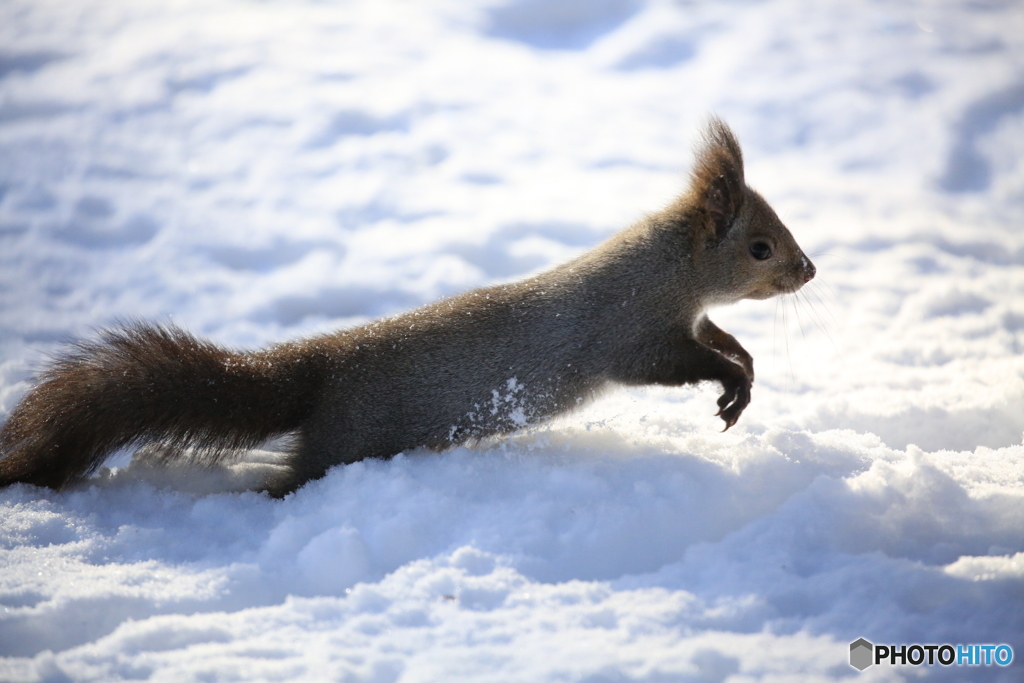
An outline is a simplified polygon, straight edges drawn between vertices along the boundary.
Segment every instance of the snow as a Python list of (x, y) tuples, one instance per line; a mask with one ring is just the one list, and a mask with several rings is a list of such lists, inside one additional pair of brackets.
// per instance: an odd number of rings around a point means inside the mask
[(221, 471), (157, 470), (120, 453), (89, 485), (61, 493), (18, 485), (0, 493), (0, 680), (692, 681), (1019, 680), (1019, 661), (1008, 667), (849, 667), (848, 643), (1007, 643), (1024, 659), (1024, 160), (1024, 5), (982, 0), (944, 2), (772, 0), (707, 3), (661, 0), (356, 0), (344, 3), (224, 0), (8, 0), (0, 6), (0, 417), (10, 412), (50, 353), (121, 318), (167, 319), (228, 345), (250, 348), (392, 314), (472, 287), (523, 277), (580, 253), (671, 198), (684, 184), (695, 134), (710, 111), (730, 122), (744, 146), (748, 180), (773, 204), (818, 267), (819, 277), (795, 298), (721, 308), (712, 317), (753, 353), (758, 373), (751, 405), (729, 433), (714, 416), (716, 388), (620, 390), (546, 427), (442, 454), (418, 452), (339, 468), (282, 501), (241, 490), (272, 458)]

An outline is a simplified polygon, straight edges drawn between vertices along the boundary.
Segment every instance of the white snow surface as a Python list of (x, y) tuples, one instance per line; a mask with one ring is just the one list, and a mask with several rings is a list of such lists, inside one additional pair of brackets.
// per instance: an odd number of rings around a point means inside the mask
[[(685, 184), (696, 132), (711, 111), (730, 122), (745, 148), (748, 181), (766, 196), (818, 266), (819, 277), (798, 296), (719, 309), (711, 316), (750, 350), (759, 368), (751, 405), (730, 432), (714, 416), (717, 388), (615, 390), (578, 413), (510, 437), (440, 454), (417, 452), (340, 467), (281, 501), (239, 490), (260, 462), (217, 471), (150, 469), (120, 453), (87, 485), (60, 493), (19, 484), (0, 493), (0, 679), (7, 681), (622, 681), (1021, 680), (1024, 652), (1024, 3), (1006, 1), (794, 0), (695, 2), (660, 0), (6, 0), (0, 4), (0, 417), (8, 415), (48, 356), (120, 319), (171, 321), (232, 347), (251, 348), (393, 314), (473, 287), (524, 277), (580, 253), (672, 198)], [(1018, 656), (1010, 667), (872, 667), (860, 674), (848, 664), (849, 643), (862, 636), (875, 643), (1008, 643)]]

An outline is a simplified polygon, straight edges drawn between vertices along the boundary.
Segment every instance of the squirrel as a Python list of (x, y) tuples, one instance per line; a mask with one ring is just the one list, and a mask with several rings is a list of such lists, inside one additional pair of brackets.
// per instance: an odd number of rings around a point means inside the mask
[(681, 385), (717, 380), (724, 389), (717, 403), (726, 430), (735, 424), (750, 401), (754, 372), (752, 355), (707, 317), (708, 307), (795, 292), (815, 276), (815, 268), (767, 202), (745, 183), (741, 148), (727, 124), (712, 116), (699, 141), (688, 188), (676, 200), (575, 259), (527, 280), (478, 289), (359, 327), (245, 352), (225, 349), (174, 326), (133, 322), (102, 332), (97, 340), (80, 342), (46, 368), (0, 430), (0, 487), (22, 482), (59, 489), (84, 480), (116, 449), (149, 445), (165, 460), (190, 457), (211, 463), (284, 434), (292, 437), (282, 471), (261, 489), (278, 498), (325, 474), (331, 466), (372, 458), (387, 458), (419, 446), (438, 451), (493, 435), (503, 435), (578, 407), (608, 385)]

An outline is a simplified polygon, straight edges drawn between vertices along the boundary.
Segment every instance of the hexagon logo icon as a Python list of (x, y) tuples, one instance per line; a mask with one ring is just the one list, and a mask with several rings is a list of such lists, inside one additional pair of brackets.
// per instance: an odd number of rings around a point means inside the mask
[(873, 661), (873, 644), (862, 637), (850, 644), (850, 665), (861, 671), (872, 665)]

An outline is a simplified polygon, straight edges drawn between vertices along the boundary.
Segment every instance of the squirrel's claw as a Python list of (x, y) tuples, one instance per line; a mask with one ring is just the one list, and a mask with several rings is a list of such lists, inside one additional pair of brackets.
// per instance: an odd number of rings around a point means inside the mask
[(737, 383), (725, 386), (725, 391), (719, 398), (717, 402), (719, 410), (715, 415), (722, 418), (725, 423), (725, 428), (721, 431), (726, 431), (736, 423), (745, 408), (749, 404), (752, 384), (748, 376)]

